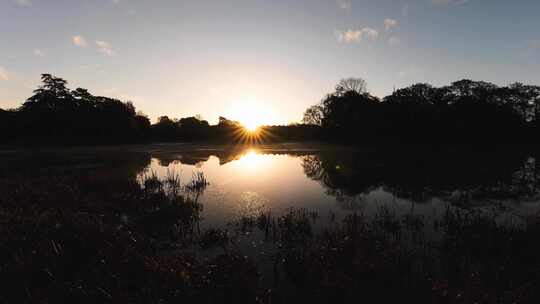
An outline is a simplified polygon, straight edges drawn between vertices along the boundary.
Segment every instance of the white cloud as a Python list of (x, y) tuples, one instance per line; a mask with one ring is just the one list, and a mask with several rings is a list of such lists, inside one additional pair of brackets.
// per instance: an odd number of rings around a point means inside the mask
[(398, 46), (401, 42), (400, 38), (398, 37), (393, 36), (388, 39), (389, 46), (390, 45), (392, 47)]
[(431, 0), (432, 4), (437, 5), (459, 5), (464, 4), (470, 1), (468, 0)]
[(30, 6), (31, 4), (30, 0), (15, 0), (15, 3), (19, 5), (20, 6)]
[(4, 80), (8, 80), (9, 78), (8, 72), (4, 67), (0, 66), (0, 81)]
[[(106, 56), (114, 56), (117, 54), (116, 53), (113, 49), (110, 43), (107, 42), (102, 40), (97, 40), (94, 42), (96, 47), (99, 52)], [(75, 46), (85, 48), (89, 47), (90, 45), (84, 36), (78, 35), (72, 37), (72, 41)], [(34, 53), (37, 56), (39, 56), (36, 52), (35, 50)]]
[(394, 27), (397, 26), (397, 21), (395, 19), (387, 18), (385, 19), (384, 20), (384, 25), (385, 31), (388, 31)]
[(336, 31), (336, 36), (339, 42), (343, 42), (347, 43), (358, 42), (362, 40), (362, 31), (358, 30), (348, 30), (344, 32)]
[(43, 51), (39, 49), (34, 49), (33, 51), (33, 55), (39, 57), (44, 57), (45, 55)]
[(77, 36), (73, 36), (72, 39), (73, 44), (78, 47), (84, 47), (84, 48), (88, 47), (88, 44), (86, 40), (83, 36), (79, 35), (75, 35)]
[(109, 43), (105, 41), (95, 41), (99, 51), (106, 56), (113, 56), (116, 54)]
[(377, 39), (379, 35), (379, 32), (377, 30), (370, 28), (363, 28), (362, 31), (367, 37), (373, 40)]
[(342, 9), (350, 9), (352, 7), (352, 3), (351, 0), (336, 0), (337, 5)]
[(379, 34), (380, 33), (376, 30), (368, 27), (356, 30), (351, 29), (344, 32), (338, 31), (335, 32), (338, 41), (340, 42), (347, 43), (351, 43), (360, 42), (365, 37), (369, 39), (374, 40), (378, 38)]

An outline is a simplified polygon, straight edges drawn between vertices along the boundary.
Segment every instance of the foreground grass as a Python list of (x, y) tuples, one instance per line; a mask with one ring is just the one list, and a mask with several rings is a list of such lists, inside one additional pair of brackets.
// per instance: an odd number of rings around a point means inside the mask
[[(449, 208), (444, 218), (433, 223), (412, 215), (398, 217), (383, 208), (373, 219), (354, 214), (320, 231), (312, 228), (319, 215), (303, 210), (292, 210), (284, 215), (275, 216), (263, 211), (259, 216), (242, 218), (229, 226), (202, 231), (198, 228), (202, 209), (197, 199), (207, 182), (203, 175), (195, 175), (192, 181), (184, 184), (172, 173), (162, 180), (151, 174), (140, 181), (120, 179), (97, 173), (51, 173), (36, 175), (0, 175), (0, 283), (3, 303), (162, 303), (185, 302), (210, 303), (290, 303), (296, 301), (320, 303), (365, 302), (389, 303), (411, 301), (418, 303), (537, 303), (540, 299), (540, 220), (529, 218), (525, 226), (498, 225), (490, 215)], [(236, 236), (248, 232), (259, 235), (273, 248), (265, 265), (236, 246)], [(436, 231), (436, 238), (426, 231)]]

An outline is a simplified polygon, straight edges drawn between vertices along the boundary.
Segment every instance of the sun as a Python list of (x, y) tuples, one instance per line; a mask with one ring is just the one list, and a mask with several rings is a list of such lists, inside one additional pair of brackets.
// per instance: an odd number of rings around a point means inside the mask
[(252, 132), (256, 132), (260, 127), (261, 125), (262, 124), (256, 121), (247, 120), (245, 121), (241, 122), (241, 123), (247, 131)]
[(240, 122), (245, 129), (250, 132), (255, 132), (260, 129), (260, 127), (268, 123), (272, 119), (270, 110), (262, 104), (257, 102), (249, 101), (244, 101), (236, 103), (229, 109), (228, 114), (230, 117), (232, 119)]

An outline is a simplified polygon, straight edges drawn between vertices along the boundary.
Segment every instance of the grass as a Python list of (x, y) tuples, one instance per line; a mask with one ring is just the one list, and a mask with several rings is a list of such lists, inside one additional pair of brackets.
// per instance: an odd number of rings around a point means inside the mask
[[(320, 215), (304, 209), (291, 209), (282, 214), (263, 211), (253, 216), (245, 216), (227, 226), (200, 230), (202, 205), (196, 200), (209, 183), (202, 173), (196, 173), (190, 182), (182, 183), (180, 175), (170, 171), (163, 180), (151, 172), (138, 180), (125, 180), (102, 174), (49, 172), (35, 176), (11, 174), (0, 176), (0, 303), (178, 303), (286, 303), (297, 302), (328, 303), (389, 303), (404, 302), (427, 303), (538, 303), (540, 295), (540, 220), (536, 217), (529, 218), (521, 225), (501, 224), (489, 213), (449, 207), (442, 218), (433, 221), (411, 213), (400, 217), (388, 208), (380, 208), (374, 218), (352, 213), (341, 220), (330, 215), (331, 224), (325, 225)], [(240, 248), (238, 236), (248, 232), (261, 240), (269, 249), (265, 260)]]

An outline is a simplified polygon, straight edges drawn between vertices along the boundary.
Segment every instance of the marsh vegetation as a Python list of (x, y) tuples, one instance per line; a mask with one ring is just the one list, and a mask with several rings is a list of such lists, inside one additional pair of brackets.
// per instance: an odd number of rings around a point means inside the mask
[[(0, 278), (5, 302), (168, 303), (182, 301), (206, 303), (289, 303), (293, 301), (309, 301), (314, 303), (372, 301), (382, 302), (411, 301), (422, 303), (535, 303), (539, 298), (540, 253), (538, 203), (538, 173), (534, 152), (477, 153), (443, 152), (409, 150), (409, 164), (384, 153), (327, 147), (285, 146), (236, 147), (222, 146), (159, 146), (144, 152), (143, 147), (122, 148), (122, 157), (110, 150), (100, 150), (87, 153), (71, 151), (72, 161), (65, 164), (64, 150), (46, 151), (31, 159), (23, 153), (5, 154), (10, 161), (0, 169), (0, 259)], [(246, 182), (254, 178), (296, 200), (285, 204), (275, 204), (279, 197), (267, 195), (263, 188)], [(226, 192), (217, 196), (218, 189), (233, 191), (244, 189), (228, 201)], [(319, 198), (312, 196), (306, 185), (318, 186)], [(293, 184), (296, 174), (302, 174), (305, 184)], [(227, 179), (233, 173), (246, 175), (246, 179)], [(218, 212), (220, 204), (235, 214)], [(285, 185), (306, 194), (303, 199)]]

